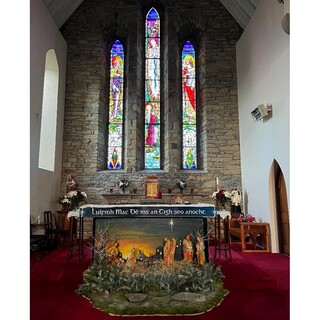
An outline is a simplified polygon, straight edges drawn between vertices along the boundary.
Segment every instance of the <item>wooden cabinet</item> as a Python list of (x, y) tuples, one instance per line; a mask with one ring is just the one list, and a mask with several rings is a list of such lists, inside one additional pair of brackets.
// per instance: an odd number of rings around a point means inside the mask
[(241, 242), (241, 247), (243, 252), (270, 252), (269, 235), (269, 223), (244, 222), (240, 222)]

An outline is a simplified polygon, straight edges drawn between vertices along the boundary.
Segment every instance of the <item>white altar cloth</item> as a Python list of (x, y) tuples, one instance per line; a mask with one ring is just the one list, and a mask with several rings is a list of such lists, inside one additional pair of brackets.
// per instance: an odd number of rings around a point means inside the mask
[(67, 215), (68, 220), (70, 217), (74, 217), (78, 218), (80, 214), (80, 209), (76, 209), (76, 210), (69, 211)]
[(231, 213), (228, 211), (224, 210), (222, 211), (217, 211), (217, 213), (221, 218), (225, 219), (227, 217), (231, 218)]

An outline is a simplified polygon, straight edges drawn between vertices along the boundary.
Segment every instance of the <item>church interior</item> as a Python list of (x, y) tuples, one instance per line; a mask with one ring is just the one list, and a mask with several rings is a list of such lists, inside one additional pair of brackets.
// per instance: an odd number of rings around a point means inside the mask
[[(118, 231), (134, 234), (134, 228), (149, 228), (146, 223), (154, 224), (159, 214), (167, 214), (171, 230), (176, 227), (170, 215), (177, 207), (186, 216), (200, 212), (207, 216), (227, 213), (229, 241), (239, 239), (241, 254), (280, 254), (290, 259), (290, 123), (289, 64), (290, 44), (290, 15), (289, 0), (204, 0), (130, 0), (126, 1), (92, 0), (30, 0), (30, 212), (31, 234), (40, 235), (46, 233), (47, 218), (44, 212), (51, 211), (56, 232), (60, 223), (69, 224), (64, 234), (59, 235), (58, 246), (65, 246), (70, 240), (70, 211), (84, 213), (77, 231), (81, 241), (91, 238), (103, 219), (89, 217), (117, 213), (143, 216), (150, 209), (148, 216), (125, 230), (117, 216), (114, 223)], [(252, 232), (262, 237), (262, 242), (254, 242), (255, 251), (246, 242), (246, 236)], [(129, 260), (132, 242), (122, 243)], [(211, 217), (205, 225), (206, 231), (217, 226)], [(207, 259), (211, 259), (210, 238), (206, 247)], [(151, 229), (154, 236), (165, 229), (159, 224), (158, 230)], [(77, 198), (68, 198), (73, 192)]]

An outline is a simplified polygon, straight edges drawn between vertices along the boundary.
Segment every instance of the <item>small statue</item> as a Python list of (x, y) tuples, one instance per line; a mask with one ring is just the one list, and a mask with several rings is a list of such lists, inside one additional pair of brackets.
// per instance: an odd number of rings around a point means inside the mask
[(163, 249), (164, 253), (164, 262), (166, 267), (170, 267), (173, 266), (174, 262), (174, 258), (176, 245), (176, 241), (174, 237), (172, 240), (170, 240), (166, 237), (164, 237), (164, 245)]
[(136, 263), (135, 250), (134, 246), (133, 249), (132, 247), (128, 256), (128, 258), (126, 264), (131, 267), (135, 265)]
[(199, 233), (196, 238), (197, 239), (196, 250), (197, 261), (199, 266), (203, 266), (206, 262), (205, 255), (205, 247), (202, 236)]
[(69, 193), (71, 191), (77, 191), (78, 187), (78, 185), (74, 179), (71, 175), (68, 175), (67, 177), (66, 188), (66, 192)]
[(122, 255), (120, 251), (119, 250), (119, 244), (117, 240), (114, 240), (112, 241), (106, 245), (105, 249), (107, 258), (108, 258), (108, 264), (113, 265), (118, 265), (125, 261), (122, 259)]
[(184, 261), (191, 262), (192, 262), (193, 258), (193, 245), (191, 239), (191, 235), (188, 233), (183, 241), (183, 257)]
[(239, 188), (234, 187), (234, 188), (231, 193), (231, 203), (232, 201), (231, 209), (231, 213), (241, 213), (241, 205), (240, 207), (241, 201), (241, 190), (240, 192)]

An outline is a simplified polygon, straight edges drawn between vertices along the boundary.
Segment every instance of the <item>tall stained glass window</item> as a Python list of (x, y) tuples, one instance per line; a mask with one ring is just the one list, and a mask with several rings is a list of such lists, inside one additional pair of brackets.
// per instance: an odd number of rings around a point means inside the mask
[(122, 43), (118, 40), (114, 42), (114, 43), (111, 49), (110, 60), (110, 75), (109, 98), (109, 112), (108, 135), (108, 169), (119, 169), (123, 168), (123, 94), (124, 61), (124, 49)]
[(158, 12), (152, 7), (146, 15), (145, 28), (145, 169), (160, 169), (160, 88), (160, 20)]
[(197, 169), (197, 132), (196, 101), (196, 78), (195, 51), (191, 41), (186, 41), (183, 47), (182, 52), (182, 116), (183, 148), (183, 169)]

